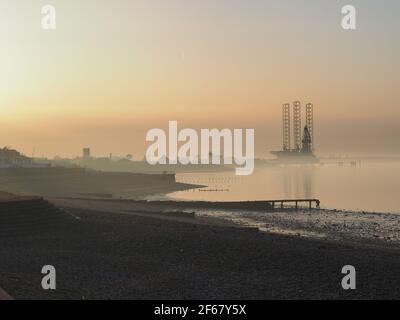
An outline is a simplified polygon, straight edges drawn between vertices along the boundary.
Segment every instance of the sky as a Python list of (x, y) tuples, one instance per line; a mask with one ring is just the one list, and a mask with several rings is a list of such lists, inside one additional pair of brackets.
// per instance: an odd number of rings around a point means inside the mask
[[(177, 120), (181, 128), (254, 128), (256, 132), (256, 155), (267, 156), (270, 150), (282, 148), (281, 104), (298, 100), (315, 104), (316, 148), (320, 153), (373, 153), (400, 152), (400, 18), (400, 2), (396, 0), (230, 0), (29, 0), (0, 0), (0, 146), (10, 146), (30, 155), (35, 151), (36, 156), (79, 156), (83, 147), (91, 147), (93, 155), (120, 155), (133, 154), (135, 158), (143, 158), (146, 149), (145, 134), (151, 128), (167, 128), (169, 120)], [(341, 7), (348, 3), (357, 8), (357, 31), (344, 31), (341, 26)], [(41, 7), (48, 3), (57, 9), (57, 31), (44, 31), (41, 27)]]

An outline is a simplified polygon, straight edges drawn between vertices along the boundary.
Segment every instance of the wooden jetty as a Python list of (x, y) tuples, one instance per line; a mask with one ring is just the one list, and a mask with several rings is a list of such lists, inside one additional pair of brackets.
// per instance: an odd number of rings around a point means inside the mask
[(277, 207), (283, 209), (285, 206), (285, 204), (290, 204), (294, 206), (297, 210), (299, 208), (299, 204), (304, 204), (302, 203), (308, 204), (309, 209), (313, 209), (313, 204), (315, 204), (315, 208), (320, 208), (320, 200), (316, 199), (296, 199), (292, 200), (275, 200), (267, 201), (270, 203), (273, 210), (277, 208)]

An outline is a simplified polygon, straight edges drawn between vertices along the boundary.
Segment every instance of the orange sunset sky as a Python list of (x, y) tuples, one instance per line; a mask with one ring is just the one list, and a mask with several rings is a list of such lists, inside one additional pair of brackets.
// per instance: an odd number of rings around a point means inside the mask
[[(166, 128), (169, 120), (178, 120), (181, 127), (206, 128), (256, 128), (256, 154), (262, 157), (281, 146), (281, 104), (298, 100), (315, 103), (317, 151), (329, 153), (376, 152), (400, 152), (400, 41), (400, 3), (396, 0), (373, 0), (351, 1), (357, 8), (357, 31), (344, 31), (341, 26), (341, 8), (349, 1), (313, 0), (251, 0), (201, 0), (53, 0), (46, 2), (34, 0), (2, 0), (0, 4), (0, 146), (10, 146), (30, 155), (35, 147), (37, 156), (71, 156), (80, 154), (82, 147), (90, 146), (96, 155), (132, 153), (139, 160), (145, 154), (145, 133), (152, 128)], [(51, 4), (57, 8), (57, 31), (41, 30), (41, 6)]]

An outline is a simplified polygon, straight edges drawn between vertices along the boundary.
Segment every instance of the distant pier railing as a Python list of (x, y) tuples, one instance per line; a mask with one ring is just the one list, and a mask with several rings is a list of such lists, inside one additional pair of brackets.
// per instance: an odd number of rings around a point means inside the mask
[(315, 204), (315, 208), (320, 208), (320, 200), (316, 199), (294, 199), (292, 200), (272, 200), (268, 201), (270, 204), (272, 209), (281, 208), (281, 209), (285, 208), (285, 204), (290, 204), (294, 206), (297, 210), (299, 208), (299, 204), (307, 204), (310, 210), (311, 209), (313, 208), (313, 204)]

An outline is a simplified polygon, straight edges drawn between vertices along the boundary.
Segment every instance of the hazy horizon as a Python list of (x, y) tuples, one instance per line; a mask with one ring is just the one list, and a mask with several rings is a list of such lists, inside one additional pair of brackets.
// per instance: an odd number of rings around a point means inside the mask
[(51, 1), (57, 10), (57, 30), (45, 32), (40, 27), (42, 1), (3, 0), (0, 5), (0, 34), (3, 41), (0, 56), (0, 136), (0, 146), (10, 146), (30, 156), (35, 148), (36, 156), (80, 156), (82, 147), (90, 147), (95, 156), (133, 154), (135, 159), (143, 158), (146, 146), (145, 133), (152, 128), (167, 128), (169, 120), (178, 120), (180, 128), (254, 128), (256, 132), (256, 155), (263, 158), (272, 150), (282, 148), (281, 104), (298, 100), (315, 104), (316, 150), (322, 153), (400, 153), (400, 94), (399, 90), (400, 64), (399, 22), (394, 12), (400, 12), (400, 2), (393, 0), (355, 0), (351, 2), (357, 8), (358, 30), (349, 32), (341, 28), (341, 8), (348, 1), (311, 0), (283, 1), (256, 0), (245, 2), (236, 0), (204, 1), (109, 0)]

